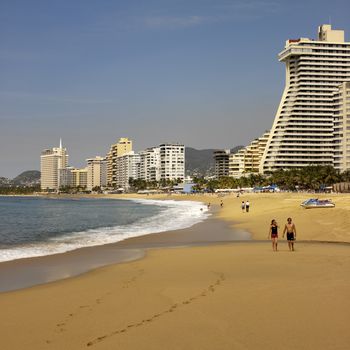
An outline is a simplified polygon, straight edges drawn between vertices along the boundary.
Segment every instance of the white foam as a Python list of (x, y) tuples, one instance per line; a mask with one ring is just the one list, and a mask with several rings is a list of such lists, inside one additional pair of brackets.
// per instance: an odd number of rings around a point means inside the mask
[(138, 199), (128, 199), (143, 205), (157, 205), (166, 208), (156, 215), (136, 221), (132, 224), (110, 227), (103, 227), (79, 232), (75, 232), (51, 239), (48, 242), (28, 244), (7, 249), (0, 249), (0, 262), (14, 260), (24, 258), (35, 257), (62, 253), (84, 247), (88, 247), (117, 242), (129, 238), (155, 233), (187, 228), (206, 219), (209, 215), (207, 208), (202, 203), (191, 201), (158, 200)]

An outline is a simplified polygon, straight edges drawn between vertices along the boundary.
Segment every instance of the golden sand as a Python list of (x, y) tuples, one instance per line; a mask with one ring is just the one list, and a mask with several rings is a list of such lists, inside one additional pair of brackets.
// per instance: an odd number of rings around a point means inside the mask
[[(0, 294), (0, 307), (1, 311), (0, 334), (1, 349), (203, 349), (348, 349), (350, 342), (348, 327), (350, 308), (350, 249), (349, 245), (296, 242), (296, 252), (289, 252), (285, 242), (279, 242), (279, 252), (273, 252), (267, 238), (270, 220), (274, 218), (282, 225), (289, 215), (294, 219), (300, 240), (348, 241), (350, 197), (345, 195), (333, 196), (337, 208), (305, 210), (299, 207), (300, 202), (311, 196), (296, 194), (248, 194), (238, 198), (231, 196), (220, 198), (215, 196), (195, 197), (180, 196), (218, 204), (222, 198), (225, 205), (219, 214), (222, 218), (235, 221), (237, 227), (249, 230), (255, 238), (267, 242), (237, 243), (199, 247), (150, 250), (145, 258), (137, 261), (105, 267), (77, 277), (23, 290)], [(243, 199), (251, 202), (250, 213), (242, 213), (239, 204)]]
[[(238, 223), (236, 227), (243, 228), (253, 233), (253, 239), (266, 239), (271, 219), (276, 219), (280, 227), (280, 231), (283, 231), (284, 226), (288, 217), (292, 217), (297, 229), (297, 239), (304, 240), (337, 241), (350, 242), (350, 195), (280, 194), (247, 194), (242, 197), (228, 200), (228, 205), (220, 216), (225, 219), (233, 219)], [(304, 209), (299, 204), (309, 198), (315, 197), (332, 199), (337, 206), (333, 208)], [(238, 207), (240, 200), (246, 200), (250, 200), (251, 208), (249, 213), (242, 213)]]
[[(297, 240), (304, 240), (328, 241), (345, 242), (350, 242), (350, 194), (319, 194), (297, 193), (246, 193), (237, 198), (235, 194), (220, 196), (215, 194), (199, 195), (157, 195), (149, 197), (145, 196), (144, 198), (151, 198), (185, 200), (197, 200), (206, 203), (217, 205), (223, 200), (223, 208), (219, 213), (220, 218), (233, 222), (233, 227), (243, 229), (249, 231), (252, 235), (253, 239), (262, 240), (267, 239), (271, 220), (275, 219), (278, 223), (281, 233), (288, 217), (292, 217), (297, 229)], [(305, 209), (299, 205), (309, 198), (332, 199), (336, 206), (335, 208)], [(242, 212), (241, 207), (241, 201), (250, 201), (250, 213)], [(131, 195), (123, 195), (125, 198)]]

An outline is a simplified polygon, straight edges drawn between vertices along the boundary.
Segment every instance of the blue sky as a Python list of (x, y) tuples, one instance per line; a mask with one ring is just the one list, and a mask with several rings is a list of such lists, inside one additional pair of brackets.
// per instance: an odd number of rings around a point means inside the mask
[(221, 0), (113, 0), (70, 0), (50, 1), (1, 0), (0, 8), (0, 176), (14, 177), (23, 170), (40, 168), (40, 150), (58, 145), (61, 136), (70, 154), (70, 165), (83, 166), (86, 158), (105, 154), (111, 144), (121, 137), (130, 137), (134, 142), (135, 150), (157, 145), (162, 142), (181, 142), (196, 148), (228, 148), (241, 144), (245, 145), (271, 127), (284, 84), (284, 66), (276, 60), (278, 52), (282, 50), (286, 39), (304, 37), (316, 38), (318, 25), (330, 22), (335, 29), (343, 29), (350, 42), (350, 2), (346, 0), (323, 1)]

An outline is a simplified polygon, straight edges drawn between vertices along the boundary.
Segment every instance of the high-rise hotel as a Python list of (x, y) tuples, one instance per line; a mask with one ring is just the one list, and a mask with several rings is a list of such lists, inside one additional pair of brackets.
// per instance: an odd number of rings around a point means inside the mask
[(61, 185), (60, 183), (61, 175), (60, 173), (66, 169), (68, 165), (68, 156), (66, 148), (63, 148), (61, 139), (60, 142), (60, 146), (49, 149), (44, 150), (41, 154), (41, 189), (44, 190), (54, 191), (58, 191)]
[[(285, 87), (260, 165), (259, 170), (262, 173), (279, 169), (298, 168), (310, 165), (334, 165), (343, 171), (345, 162), (342, 158), (346, 156), (343, 152), (346, 143), (350, 145), (350, 130), (348, 135), (342, 126), (346, 126), (345, 119), (339, 119), (343, 112), (340, 106), (339, 90), (342, 96), (347, 95), (346, 86), (342, 85), (344, 81), (350, 81), (350, 42), (344, 42), (344, 31), (332, 29), (331, 25), (323, 25), (319, 27), (317, 40), (302, 38), (295, 40), (287, 40), (285, 48), (279, 55), (279, 61), (284, 62), (286, 66), (286, 80)], [(350, 158), (348, 164), (350, 169)], [(337, 143), (337, 150), (334, 148)]]

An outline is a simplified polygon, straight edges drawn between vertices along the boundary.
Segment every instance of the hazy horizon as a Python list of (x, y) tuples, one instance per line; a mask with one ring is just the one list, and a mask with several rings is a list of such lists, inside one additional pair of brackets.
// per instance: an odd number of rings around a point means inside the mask
[(70, 157), (70, 165), (78, 167), (84, 166), (86, 158), (106, 154), (110, 146), (123, 136), (133, 140), (135, 151), (167, 142), (179, 142), (196, 149), (221, 148), (225, 149), (248, 144), (271, 127), (285, 83), (284, 63), (278, 63), (277, 54), (283, 49), (286, 39), (303, 37), (316, 38), (318, 25), (331, 22), (333, 28), (345, 30), (346, 41), (350, 41), (349, 2), (345, 0), (325, 1), (301, 1), (205, 0), (154, 0), (145, 2), (133, 0), (127, 2), (103, 0), (96, 2), (88, 0), (49, 2), (37, 0), (29, 1), (3, 1), (0, 6), (0, 29), (1, 35), (0, 58), (1, 65), (0, 98), (0, 176), (12, 178), (23, 171), (40, 169), (40, 151), (57, 146), (61, 137)]

